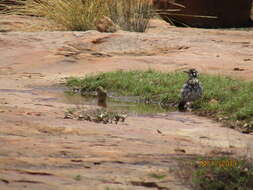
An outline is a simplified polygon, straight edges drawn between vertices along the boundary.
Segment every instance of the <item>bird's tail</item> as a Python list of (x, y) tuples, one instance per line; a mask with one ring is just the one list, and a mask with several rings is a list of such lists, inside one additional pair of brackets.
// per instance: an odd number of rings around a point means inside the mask
[(186, 111), (186, 103), (188, 102), (181, 100), (178, 105), (179, 112), (180, 111)]

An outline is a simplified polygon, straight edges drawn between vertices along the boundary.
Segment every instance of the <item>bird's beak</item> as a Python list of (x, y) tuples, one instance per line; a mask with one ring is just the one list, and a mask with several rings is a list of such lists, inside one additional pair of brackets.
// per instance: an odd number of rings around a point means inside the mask
[(183, 71), (183, 72), (188, 74), (190, 72), (186, 71)]

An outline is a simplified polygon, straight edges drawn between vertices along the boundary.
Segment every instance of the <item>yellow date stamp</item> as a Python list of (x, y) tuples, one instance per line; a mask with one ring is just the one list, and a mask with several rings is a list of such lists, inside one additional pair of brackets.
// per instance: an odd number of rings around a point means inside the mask
[(202, 160), (198, 161), (199, 166), (202, 167), (237, 167), (239, 163), (238, 160), (234, 160), (230, 159), (232, 160)]

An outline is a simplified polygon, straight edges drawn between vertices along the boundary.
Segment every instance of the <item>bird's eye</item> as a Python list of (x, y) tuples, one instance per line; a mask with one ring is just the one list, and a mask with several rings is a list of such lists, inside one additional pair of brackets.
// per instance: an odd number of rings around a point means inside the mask
[(198, 75), (196, 74), (198, 73), (194, 72), (193, 71), (192, 76), (196, 77)]

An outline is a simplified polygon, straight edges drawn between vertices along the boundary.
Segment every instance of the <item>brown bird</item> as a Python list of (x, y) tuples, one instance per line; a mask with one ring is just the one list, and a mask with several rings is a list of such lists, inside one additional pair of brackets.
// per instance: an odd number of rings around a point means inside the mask
[(97, 104), (98, 106), (106, 108), (107, 106), (106, 100), (107, 98), (107, 93), (105, 89), (101, 86), (100, 86), (96, 88), (97, 96)]

